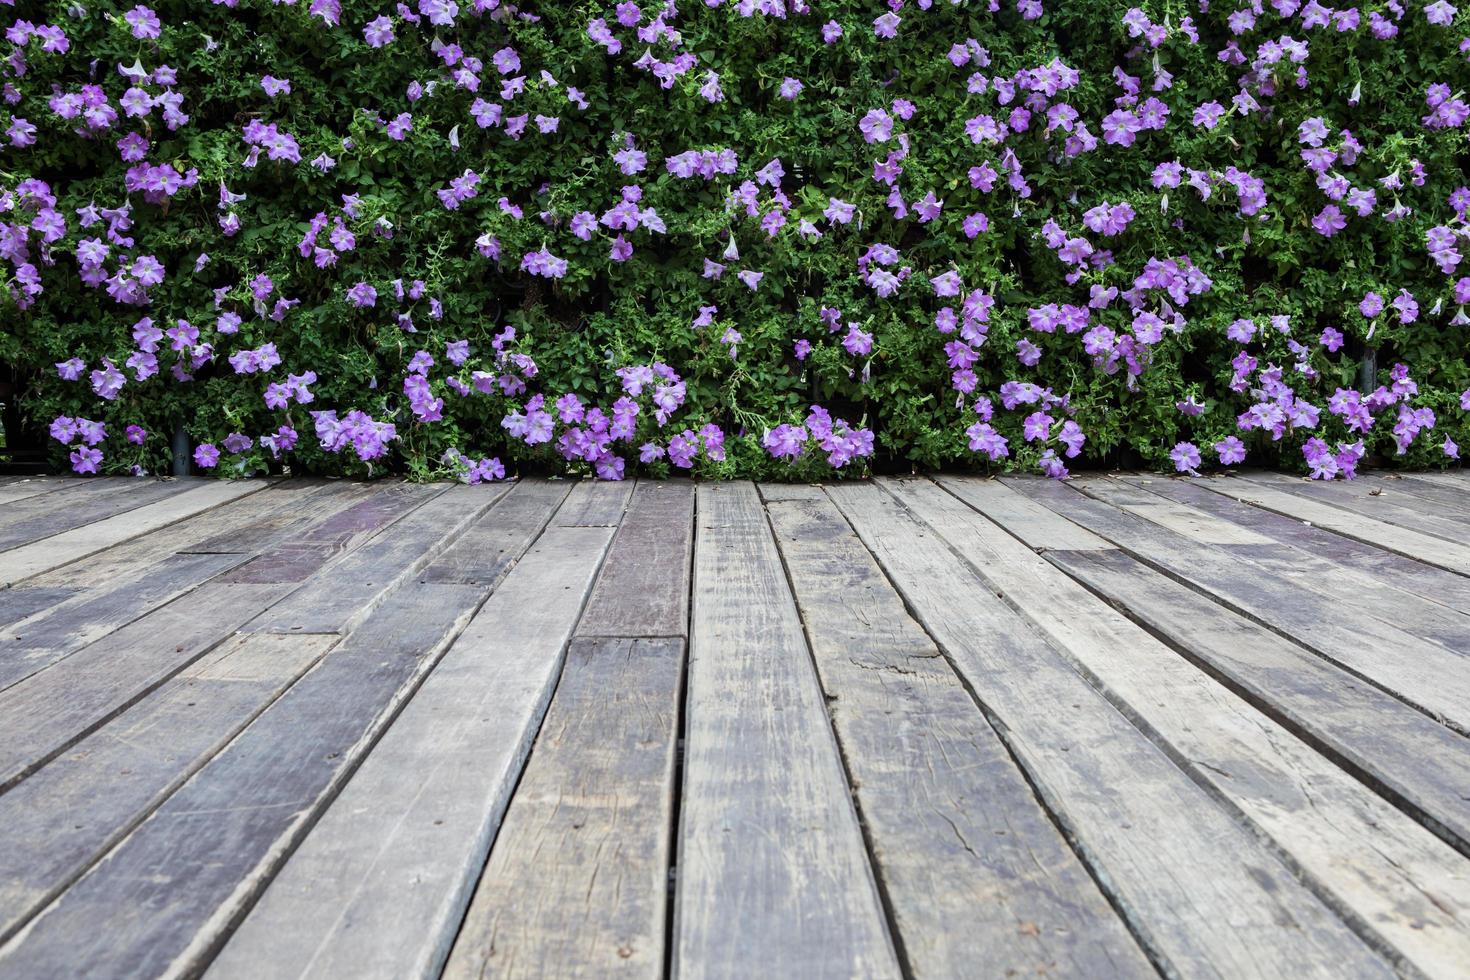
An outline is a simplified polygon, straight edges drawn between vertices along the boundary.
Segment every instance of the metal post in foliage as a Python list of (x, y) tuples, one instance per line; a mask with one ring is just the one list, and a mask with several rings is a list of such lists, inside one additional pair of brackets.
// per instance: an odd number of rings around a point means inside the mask
[(172, 441), (172, 474), (177, 477), (190, 475), (190, 439), (182, 423), (175, 428)]
[(1365, 393), (1372, 391), (1376, 386), (1376, 350), (1368, 346), (1364, 351), (1360, 363), (1358, 383), (1359, 390)]

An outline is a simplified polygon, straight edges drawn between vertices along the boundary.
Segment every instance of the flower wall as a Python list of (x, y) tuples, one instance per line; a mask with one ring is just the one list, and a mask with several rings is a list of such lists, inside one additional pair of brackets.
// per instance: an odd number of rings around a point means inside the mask
[(1346, 477), (1368, 453), (1431, 466), (1456, 458), (1470, 415), (1466, 142), (1470, 15), (1445, 0), (1335, 6), (1292, 0), (1105, 2), (1098, 0), (668, 0), (664, 3), (330, 0), (123, 3), (0, 1), (6, 24), (0, 123), (0, 358), (33, 377), (25, 410), (49, 429), (57, 463), (84, 472), (166, 471), (176, 426), (187, 428), (196, 465), (227, 475), (268, 471), (450, 475), (476, 481), (547, 464), (616, 479), (640, 471), (803, 478), (879, 467), (1001, 465), (1050, 473), (1135, 452), (1153, 466), (1189, 471), (1254, 461)]

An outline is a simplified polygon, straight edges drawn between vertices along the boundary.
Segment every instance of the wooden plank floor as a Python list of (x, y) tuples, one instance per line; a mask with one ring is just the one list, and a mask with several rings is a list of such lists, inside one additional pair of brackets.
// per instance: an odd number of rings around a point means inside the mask
[(480, 487), (288, 480), (250, 482), (6, 479), (0, 487), (0, 980), (93, 977), (327, 978), (482, 977), (1470, 977), (1470, 475), (1375, 475), (1333, 486), (1249, 472), (1194, 481), (1135, 474), (1083, 474), (1063, 484), (1034, 478), (908, 477), (823, 486), (529, 481)]

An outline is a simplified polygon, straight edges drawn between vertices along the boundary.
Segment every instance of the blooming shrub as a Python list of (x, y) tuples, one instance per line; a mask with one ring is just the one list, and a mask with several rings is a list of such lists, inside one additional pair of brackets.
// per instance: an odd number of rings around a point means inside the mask
[[(519, 463), (557, 461), (608, 479), (644, 471), (795, 477), (865, 470), (876, 458), (932, 466), (986, 462), (1065, 475), (1068, 466), (1127, 448), (1177, 471), (1277, 460), (1332, 478), (1378, 452), (1417, 466), (1456, 457), (1469, 409), (1466, 144), (1470, 16), (1444, 0), (1329, 7), (1315, 0), (1171, 0), (1130, 5), (1089, 0), (696, 0), (516, 4), (503, 0), (176, 0), (138, 5), (0, 0), (11, 7), (0, 109), (0, 252), (4, 289), (0, 358), (38, 374), (26, 406), (79, 473), (164, 468), (176, 424), (193, 436), (195, 465), (220, 472), (409, 472), (494, 480)], [(1357, 365), (1368, 349), (1382, 369), (1360, 384)]]

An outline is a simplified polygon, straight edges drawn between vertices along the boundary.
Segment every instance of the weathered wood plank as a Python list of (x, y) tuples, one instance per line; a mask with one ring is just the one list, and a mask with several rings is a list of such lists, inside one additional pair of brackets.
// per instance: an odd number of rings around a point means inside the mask
[(1250, 506), (1228, 497), (1201, 488), (1192, 480), (1137, 476), (1119, 478), (1129, 485), (1175, 501), (1219, 520), (1258, 531), (1277, 543), (1292, 546), (1294, 555), (1304, 553), (1350, 568), (1374, 579), (1377, 584), (1405, 591), (1456, 610), (1470, 610), (1470, 580), (1439, 568), (1397, 555), (1288, 517)]
[(1249, 471), (1235, 475), (1240, 479), (1266, 487), (1281, 490), (1306, 499), (1328, 504), (1375, 520), (1453, 542), (1462, 542), (1470, 531), (1470, 515), (1457, 509), (1443, 508), (1434, 513), (1412, 506), (1416, 501), (1413, 496), (1382, 485), (1372, 485), (1365, 481), (1309, 481), (1284, 474)]
[[(555, 684), (565, 647), (612, 532), (603, 528), (553, 528), (541, 536), (498, 586), (275, 879), (209, 970), (210, 977), (301, 976), (371, 978), (435, 977), (443, 964)], [(489, 591), (485, 586), (416, 586), (431, 595), (434, 589)]]
[(1328, 503), (1236, 478), (1201, 478), (1201, 486), (1249, 504), (1311, 523), (1317, 526), (1396, 553), (1465, 575), (1470, 575), (1470, 546), (1450, 541), (1367, 517)]
[[(380, 736), (441, 653), (465, 625), (484, 592), (476, 587), (408, 584), (374, 612), (360, 633), (345, 640), (265, 711), (0, 952), (0, 973), (42, 980), (78, 976), (141, 976), (196, 974)], [(270, 586), (231, 586), (242, 591)]]
[(1107, 550), (1116, 546), (1072, 521), (1065, 519), (1043, 505), (1012, 492), (998, 480), (974, 478), (964, 480), (964, 493), (975, 502), (983, 501), (987, 510), (1006, 522), (1024, 525), (1028, 529), (1027, 544), (1035, 550)]
[(337, 638), (252, 635), (225, 642), (128, 710), (0, 797), (0, 825), (5, 827), (5, 846), (0, 849), (0, 942), (4, 941), (132, 829), (322, 655)]
[(606, 481), (585, 479), (573, 483), (570, 493), (554, 519), (554, 526), (618, 526), (634, 488), (634, 481)]
[(1205, 597), (1123, 553), (1050, 552), (1047, 559), (1174, 646), (1256, 706), (1400, 802), (1470, 854), (1470, 741), (1377, 689), (1324, 662), (1303, 647), (1247, 619), (1232, 614)]
[(311, 576), (300, 590), (244, 628), (252, 632), (315, 633), (344, 633), (352, 629), (398, 586), (412, 578), (503, 496), (505, 487), (454, 485), (393, 523), (391, 533), (382, 534)]
[(673, 966), (680, 978), (751, 976), (779, 963), (784, 972), (805, 977), (898, 976), (899, 969), (837, 749), (784, 572), (754, 487), (746, 483), (703, 484), (698, 487), (692, 631), (673, 941)]
[(656, 483), (644, 481), (637, 486), (610, 553), (577, 629), (578, 636), (687, 636), (694, 497), (693, 484), (681, 482)]
[(101, 583), (136, 577), (150, 567), (177, 553), (197, 553), (191, 546), (211, 536), (266, 519), (281, 511), (316, 512), (318, 508), (328, 509), (327, 500), (317, 497), (324, 489), (307, 481), (288, 480), (274, 484), (260, 491), (153, 531), (90, 556), (86, 560), (57, 568), (28, 580), (29, 586), (64, 587), (91, 592)]
[(212, 579), (242, 561), (243, 555), (178, 555), (159, 563), (141, 577), (121, 582), (115, 587), (101, 586), (79, 602), (66, 604), (9, 626), (0, 638), (0, 692), (89, 644), (95, 642)]
[(163, 499), (47, 538), (15, 549), (6, 554), (2, 564), (5, 579), (11, 584), (76, 561), (143, 534), (166, 527), (180, 520), (259, 491), (270, 484), (265, 480), (209, 481)]
[(443, 488), (392, 481), (364, 483), (317, 481), (293, 481), (287, 485), (309, 492), (310, 503), (275, 507), (244, 522), (233, 522), (206, 532), (189, 528), (191, 538), (179, 551), (206, 553), (263, 553), (284, 540), (297, 540), (304, 537), (334, 538), (342, 532), (371, 535), (439, 492)]
[(76, 589), (55, 587), (40, 587), (33, 584), (14, 588), (0, 590), (0, 637), (13, 639), (14, 633), (10, 626), (30, 617), (56, 607), (78, 593)]
[(1163, 747), (1171, 757), (1274, 842), (1318, 894), (1355, 917), (1358, 931), (1430, 976), (1453, 977), (1470, 958), (1470, 861), (1363, 784), (1143, 630), (1008, 534), (927, 480), (883, 480), (884, 485), (975, 568), (995, 593), (1001, 594), (1112, 703)]
[[(1367, 616), (1359, 616), (1341, 603), (1300, 587), (1291, 580), (1263, 571), (1243, 576), (1238, 561), (1175, 536), (1165, 547), (1151, 542), (1155, 533), (1142, 521), (1049, 479), (1006, 478), (1006, 485), (1036, 501), (1041, 501), (1059, 514), (1109, 538), (1133, 556), (1210, 595), (1229, 608), (1294, 639), (1329, 660), (1463, 731), (1470, 731), (1470, 660), (1445, 648)], [(945, 478), (942, 482), (964, 500), (997, 521), (1003, 520), (967, 493), (967, 479)], [(1030, 545), (1028, 525), (1005, 520), (1006, 526)]]
[(493, 586), (501, 580), (509, 568), (524, 552), (530, 541), (543, 531), (568, 493), (569, 485), (566, 481), (522, 480), (515, 484), (504, 499), (466, 530), (419, 574), (418, 580), (424, 582)]
[(21, 501), (8, 507), (0, 533), (0, 552), (10, 551), (31, 543), (139, 508), (214, 481), (137, 479), (100, 482), (91, 487), (86, 480), (79, 489), (68, 493), (64, 500), (42, 498), (30, 501)]
[(1420, 474), (1407, 474), (1376, 472), (1363, 475), (1358, 478), (1371, 488), (1392, 489), (1396, 491), (1396, 498), (1405, 506), (1415, 507), (1426, 513), (1436, 513), (1438, 508), (1450, 508), (1453, 512), (1464, 515), (1470, 515), (1470, 483), (1456, 486), (1420, 479)]
[(285, 594), (287, 587), (207, 584), (0, 693), (0, 792), (110, 720), (217, 645), (248, 620)]
[[(334, 512), (320, 512), (286, 530), (254, 538), (258, 543), (256, 557), (226, 577), (227, 581), (264, 583), (287, 582), (304, 582), (333, 561), (373, 541), (387, 529), (447, 491), (445, 485), (390, 484), (369, 496)], [(230, 535), (212, 547), (248, 545), (251, 541), (248, 530), (242, 534)]]
[(66, 485), (58, 478), (37, 477), (12, 481), (0, 486), (0, 505), (11, 505), (20, 501), (35, 498), (60, 489)]
[(685, 641), (679, 638), (627, 639), (575, 639), (561, 680), (445, 970), (444, 977), (659, 977), (663, 976), (679, 691)]
[(1032, 792), (1002, 743), (947, 661), (907, 611), (875, 562), (829, 500), (782, 496), (767, 507), (785, 561), (853, 785), (867, 835), (912, 975), (919, 977), (965, 977), (983, 964), (987, 976), (1151, 977), (1155, 971)]
[(1390, 976), (1393, 971), (1332, 914), (1261, 841), (1243, 827), (998, 597), (933, 531), (875, 485), (844, 485), (827, 488), (913, 610), (984, 703), (1051, 812), (1087, 859), (1140, 938), (1168, 972), (1184, 975), (1257, 976)]
[[(1366, 615), (1418, 637), (1428, 638), (1451, 650), (1470, 650), (1470, 615), (1397, 588), (1397, 582), (1382, 583), (1356, 567), (1337, 565), (1314, 553), (1290, 547), (1262, 538), (1264, 545), (1246, 544), (1213, 548), (1212, 553), (1232, 561), (1239, 575), (1253, 575), (1259, 569), (1291, 582), (1296, 590), (1309, 591), (1344, 604), (1354, 618)], [(1131, 485), (1104, 477), (1091, 477), (1069, 481), (1069, 485), (1095, 499), (1127, 513), (1148, 519), (1148, 510), (1163, 499)], [(1131, 529), (1129, 547), (1178, 552), (1178, 540), (1169, 533), (1158, 534), (1146, 524)], [(1234, 525), (1195, 510), (1193, 524), (1224, 538), (1235, 530)], [(1470, 579), (1460, 579), (1468, 586)]]

